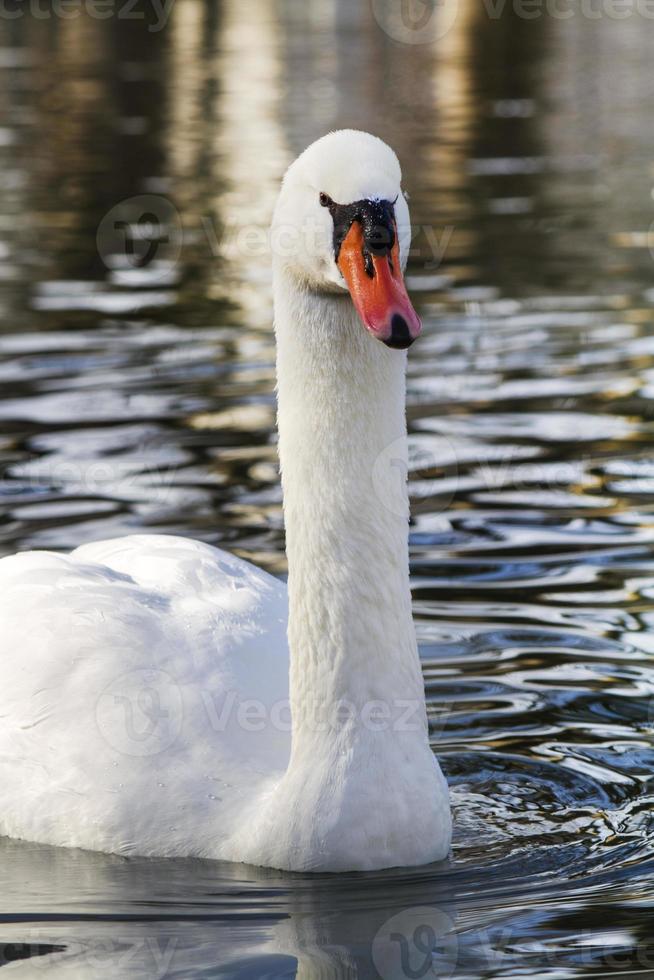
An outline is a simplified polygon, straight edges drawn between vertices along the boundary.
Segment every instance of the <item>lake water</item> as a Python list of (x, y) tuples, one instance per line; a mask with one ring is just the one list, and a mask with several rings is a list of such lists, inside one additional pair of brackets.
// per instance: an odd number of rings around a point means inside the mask
[(116, 4), (104, 20), (92, 4), (67, 7), (7, 0), (0, 14), (0, 553), (30, 548), (69, 549), (85, 541), (144, 530), (180, 533), (221, 545), (282, 576), (285, 572), (280, 492), (275, 453), (270, 272), (264, 237), (280, 175), (299, 150), (328, 129), (349, 125), (374, 131), (394, 145), (402, 161), (416, 229), (408, 277), (425, 329), (409, 358), (413, 586), (433, 739), (452, 788), (457, 833), (450, 865), (358, 875), (308, 877), (200, 861), (133, 860), (5, 841), (0, 844), (0, 962), (11, 976), (333, 978), (654, 976), (654, 200), (654, 25), (645, 4), (577, 3), (538, 5), (445, 0), (433, 11), (346, 0), (175, 0), (159, 18), (155, 3)]

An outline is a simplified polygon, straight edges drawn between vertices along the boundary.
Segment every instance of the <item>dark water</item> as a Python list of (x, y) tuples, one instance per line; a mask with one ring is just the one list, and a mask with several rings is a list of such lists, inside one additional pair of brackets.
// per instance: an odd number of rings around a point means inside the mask
[(128, 860), (5, 842), (0, 845), (0, 962), (20, 976), (110, 977), (499, 977), (654, 976), (654, 454), (654, 231), (653, 22), (635, 5), (620, 19), (611, 4), (563, 4), (528, 19), (509, 4), (444, 0), (434, 32), (379, 3), (175, 0), (163, 30), (147, 2), (101, 19), (8, 0), (0, 16), (0, 476), (2, 554), (25, 548), (69, 549), (84, 541), (147, 529), (187, 534), (227, 547), (276, 573), (284, 574), (283, 536), (275, 456), (270, 274), (263, 238), (280, 174), (299, 149), (328, 129), (350, 124), (374, 131), (396, 146), (417, 227), (409, 278), (426, 327), (409, 360), (414, 599), (435, 743), (453, 789), (457, 830), (452, 866), (312, 878), (213, 863)]

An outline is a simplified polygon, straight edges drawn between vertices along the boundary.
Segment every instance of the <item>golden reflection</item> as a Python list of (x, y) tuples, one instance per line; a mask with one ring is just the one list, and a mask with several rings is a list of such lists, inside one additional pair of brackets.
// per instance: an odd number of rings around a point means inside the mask
[(207, 72), (203, 49), (212, 38), (207, 36), (208, 28), (205, 3), (201, 0), (185, 0), (174, 5), (171, 15), (170, 71), (173, 83), (170, 87), (170, 111), (165, 136), (170, 169), (180, 187), (180, 203), (186, 208), (193, 203), (193, 195), (204, 189), (198, 180), (202, 165), (202, 156), (205, 149), (202, 133), (211, 122), (210, 109), (203, 98)]
[(229, 0), (224, 5), (220, 48), (215, 54), (215, 68), (219, 91), (216, 97), (216, 127), (211, 136), (212, 153), (220, 163), (224, 187), (212, 196), (212, 210), (219, 219), (220, 253), (226, 265), (225, 272), (232, 284), (231, 297), (240, 306), (244, 322), (255, 327), (269, 326), (271, 320), (270, 259), (267, 234), (280, 178), (290, 159), (279, 123), (280, 81), (279, 25), (270, 4), (263, 0), (244, 4), (238, 0)]

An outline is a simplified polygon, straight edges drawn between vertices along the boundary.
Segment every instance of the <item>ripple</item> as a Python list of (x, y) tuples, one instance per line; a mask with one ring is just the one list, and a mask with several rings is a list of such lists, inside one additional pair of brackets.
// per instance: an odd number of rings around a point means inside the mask
[[(351, 977), (400, 980), (388, 933), (412, 942), (419, 925), (432, 930), (435, 974), (460, 980), (651, 975), (654, 868), (654, 413), (654, 300), (649, 234), (654, 137), (651, 122), (651, 47), (641, 18), (491, 18), (470, 5), (435, 44), (390, 44), (365, 5), (281, 4), (225, 4), (173, 4), (170, 31), (150, 31), (146, 20), (119, 18), (103, 32), (86, 16), (40, 26), (17, 17), (0, 49), (4, 110), (0, 138), (0, 503), (0, 550), (74, 547), (86, 541), (152, 529), (222, 544), (282, 576), (286, 570), (274, 427), (274, 345), (268, 259), (237, 239), (268, 222), (281, 174), (291, 154), (340, 120), (387, 135), (399, 151), (416, 231), (407, 278), (425, 327), (408, 358), (412, 586), (432, 741), (451, 783), (455, 820), (454, 856), (442, 865), (358, 875), (295, 875), (212, 862), (129, 859), (0, 840), (0, 967), (31, 978), (40, 966), (56, 977)], [(142, 192), (166, 196), (178, 211), (184, 234), (178, 260), (135, 266), (112, 250), (108, 269), (97, 253), (97, 226), (117, 203)]]

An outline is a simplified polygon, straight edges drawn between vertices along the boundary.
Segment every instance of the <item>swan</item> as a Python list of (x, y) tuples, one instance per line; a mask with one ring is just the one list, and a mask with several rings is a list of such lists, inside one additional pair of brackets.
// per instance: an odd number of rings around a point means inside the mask
[(0, 785), (0, 835), (53, 845), (144, 856), (197, 856), (296, 871), (350, 871), (425, 864), (448, 856), (451, 822), (447, 783), (429, 746), (424, 689), (412, 617), (409, 585), (405, 399), (406, 349), (421, 330), (402, 281), (411, 230), (397, 156), (381, 139), (345, 129), (320, 138), (293, 162), (284, 176), (272, 223), (274, 317), (277, 348), (278, 423), (289, 586), (225, 551), (179, 536), (137, 535), (82, 545), (68, 555), (43, 551), (20, 553), (0, 560)]

